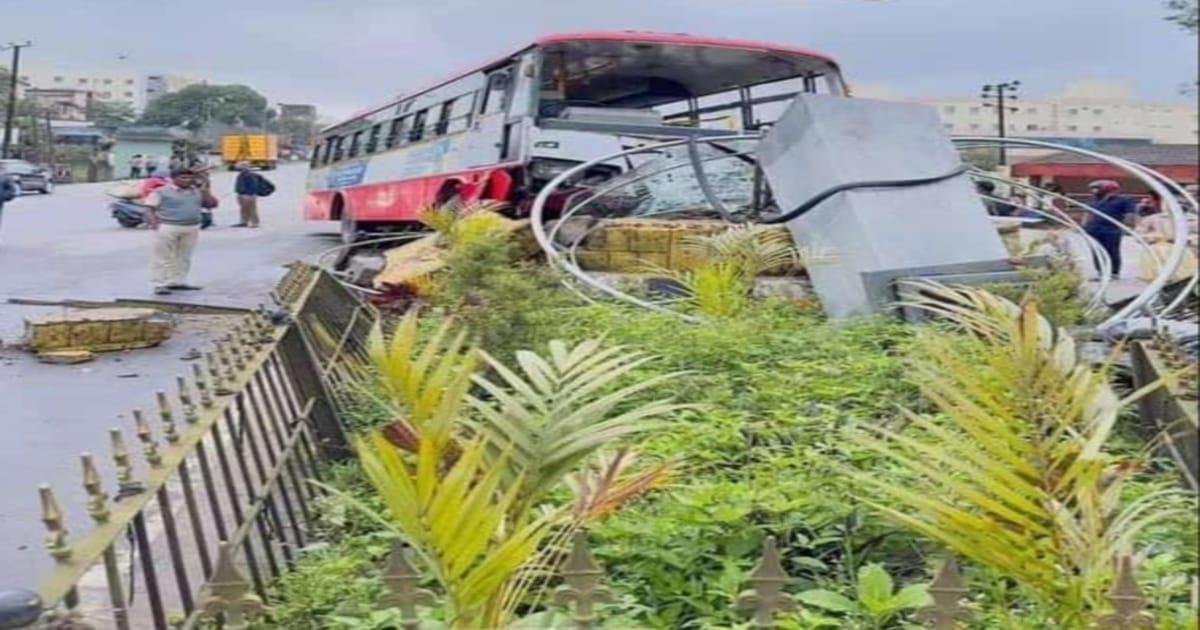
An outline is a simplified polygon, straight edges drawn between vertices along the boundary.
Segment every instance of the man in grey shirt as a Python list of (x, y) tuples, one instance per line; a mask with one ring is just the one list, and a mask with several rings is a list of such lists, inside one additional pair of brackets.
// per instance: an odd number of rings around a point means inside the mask
[(177, 290), (197, 290), (201, 287), (187, 284), (186, 280), (191, 264), (191, 259), (202, 223), (204, 210), (215, 208), (219, 202), (203, 187), (197, 185), (197, 174), (192, 169), (182, 168), (173, 171), (171, 183), (157, 189), (147, 196), (145, 204), (149, 207), (146, 216), (147, 225), (155, 232), (152, 269), (154, 294), (165, 295)]

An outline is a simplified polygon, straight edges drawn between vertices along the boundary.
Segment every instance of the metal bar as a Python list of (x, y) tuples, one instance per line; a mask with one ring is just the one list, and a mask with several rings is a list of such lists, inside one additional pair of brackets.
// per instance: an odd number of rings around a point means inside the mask
[[(265, 397), (267, 393), (265, 382), (261, 371), (255, 374), (254, 386), (250, 391), (250, 401), (253, 414), (257, 421), (260, 433), (263, 437), (264, 448), (268, 461), (273, 469), (279, 466), (279, 461), (275, 447), (271, 442), (270, 435), (274, 435), (279, 441), (280, 450), (284, 443), (276, 423), (274, 431), (268, 431), (266, 425), (271, 420), (275, 419), (274, 413)], [(280, 498), (293, 533), (295, 543), (298, 547), (303, 545), (303, 539), (302, 530), (296, 518), (295, 512), (285, 478), (279, 485)], [(291, 546), (287, 541), (286, 536), (282, 536), (284, 543), (284, 556), (290, 567), (293, 561)], [(279, 534), (283, 533), (282, 523), (277, 523)], [(262, 412), (265, 408), (267, 413)]]
[(207, 539), (195, 494), (187, 461), (185, 460), (179, 469), (180, 483), (183, 492), (185, 504), (200, 560), (203, 577), (211, 576), (212, 568), (211, 558), (207, 544)]
[(341, 421), (330, 401), (332, 397), (319, 377), (317, 356), (309, 340), (301, 331), (299, 326), (291, 328), (280, 343), (281, 355), (292, 386), (306, 398), (310, 398), (315, 401), (311, 414), (304, 417), (311, 420), (324, 457), (332, 461), (344, 461), (353, 455)]
[[(277, 380), (281, 369), (277, 356), (273, 356), (264, 369), (263, 376), (268, 385), (267, 390), (271, 401), (277, 413), (272, 418), (279, 436), (290, 435), (295, 423), (303, 421), (299, 416), (290, 397), (285, 400), (285, 393), (281, 392)], [(307, 502), (312, 495), (313, 491), (304, 481), (305, 475), (301, 463), (292, 458), (287, 458), (291, 471), (291, 477), (304, 518), (305, 522), (311, 522), (311, 516), (308, 512)], [(295, 473), (299, 465), (301, 474)], [(279, 448), (283, 449), (282, 441)]]
[(117, 630), (131, 630), (119, 562), (114, 546), (110, 545), (105, 551), (103, 555), (105, 569), (106, 581), (113, 618)]
[(234, 535), (225, 541), (235, 545), (244, 543), (247, 562), (256, 591), (260, 597), (264, 596), (265, 590), (256, 555), (250, 540), (237, 534), (247, 522), (245, 518), (232, 472), (222, 440), (219, 424), (214, 424), (211, 433), (220, 469), (235, 518), (236, 527), (234, 531)]
[[(118, 538), (152, 499), (159, 488), (168, 482), (173, 472), (181, 462), (201, 441), (220, 418), (223, 402), (219, 401), (212, 409), (203, 410), (196, 423), (186, 428), (173, 448), (165, 449), (160, 467), (151, 470), (143, 482), (144, 491), (127, 497), (113, 506), (108, 520), (102, 524), (98, 524), (72, 546), (73, 553), (72, 562), (58, 564), (39, 586), (38, 591), (48, 606), (61, 601), (92, 565), (99, 561), (112, 540)], [(263, 353), (248, 364), (248, 372), (255, 370), (266, 360), (267, 353)], [(249, 373), (238, 374), (237, 382), (227, 384), (233, 388), (240, 388), (249, 378)], [(277, 331), (275, 336), (277, 341), (283, 337), (284, 331)]]
[(139, 556), (142, 572), (155, 630), (169, 630), (167, 623), (165, 611), (158, 584), (155, 564), (152, 553), (144, 516), (141, 512), (138, 512), (132, 522), (136, 542), (135, 547)]
[[(263, 493), (269, 493), (280, 483), (283, 476), (283, 464), (299, 449), (307, 442), (308, 427), (304, 425), (299, 425), (295, 434), (289, 440), (280, 465), (274, 468), (269, 474), (268, 479), (263, 488)], [(232, 535), (231, 540), (236, 541), (249, 535), (251, 523), (247, 520)], [(262, 501), (249, 506), (247, 514), (249, 519), (254, 519), (263, 509), (265, 505)]]
[[(265, 484), (267, 475), (255, 430), (254, 423), (251, 419), (251, 414), (247, 413), (247, 399), (251, 411), (258, 413), (253, 397), (253, 379), (237, 397), (236, 406), (241, 432), (249, 446), (250, 453), (260, 482)], [(280, 573), (274, 557), (270, 551), (270, 539), (275, 537), (268, 535), (273, 532), (283, 539), (282, 553), (288, 566), (292, 564), (292, 553), (283, 536), (283, 526), (272, 492), (266, 491), (251, 497), (252, 501), (266, 503), (266, 512), (270, 527), (268, 532), (267, 523), (263, 523), (260, 528), (264, 546), (268, 551), (268, 557), (275, 576)], [(231, 432), (233, 431), (232, 419), (229, 418)], [(257, 423), (261, 428), (261, 422)], [(271, 462), (273, 468), (275, 462)], [(241, 449), (239, 444), (239, 454)]]
[[(209, 505), (218, 536), (218, 540), (227, 540), (228, 531), (225, 524), (224, 517), (220, 504), (219, 495), (215, 486), (213, 475), (204, 444), (201, 442), (196, 445), (197, 458), (200, 464), (201, 475)], [(211, 566), (206, 572), (206, 577), (211, 575)]]
[(194, 608), (193, 597), (179, 538), (172, 508), (168, 495), (167, 489), (165, 486), (156, 491), (166, 540), (177, 587), (185, 612), (189, 615)]

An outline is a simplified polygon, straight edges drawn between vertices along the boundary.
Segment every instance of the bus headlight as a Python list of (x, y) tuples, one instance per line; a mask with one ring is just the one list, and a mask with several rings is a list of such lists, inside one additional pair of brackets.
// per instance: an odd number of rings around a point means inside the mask
[(533, 178), (541, 180), (549, 180), (558, 176), (577, 165), (577, 162), (558, 160), (539, 160), (532, 163), (530, 167), (530, 171)]

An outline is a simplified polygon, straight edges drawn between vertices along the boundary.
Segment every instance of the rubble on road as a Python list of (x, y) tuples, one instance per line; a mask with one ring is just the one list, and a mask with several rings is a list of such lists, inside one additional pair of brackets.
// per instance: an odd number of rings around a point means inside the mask
[(39, 355), (50, 353), (75, 352), (108, 352), (155, 347), (170, 337), (173, 327), (172, 318), (154, 309), (144, 308), (110, 308), (70, 311), (62, 315), (25, 320), (26, 348)]
[(42, 363), (62, 365), (72, 365), (93, 361), (96, 357), (95, 353), (83, 350), (68, 350), (66, 351), (52, 351), (37, 353), (37, 359)]

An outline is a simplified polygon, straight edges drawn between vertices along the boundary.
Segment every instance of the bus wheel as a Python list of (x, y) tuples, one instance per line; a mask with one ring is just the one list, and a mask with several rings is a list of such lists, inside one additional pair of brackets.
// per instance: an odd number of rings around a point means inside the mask
[(342, 243), (346, 245), (350, 245), (356, 242), (361, 234), (357, 220), (356, 222), (349, 213), (343, 213), (340, 222), (340, 238)]

